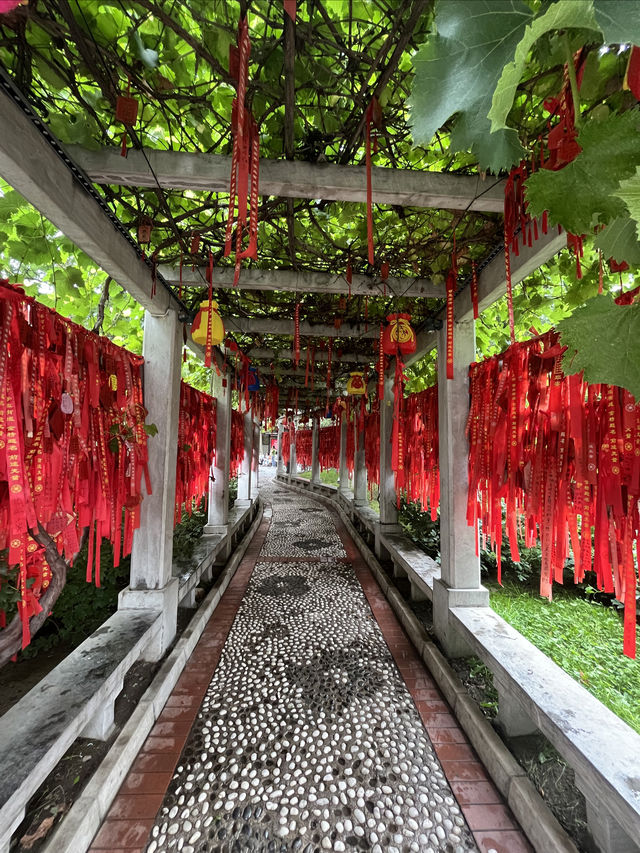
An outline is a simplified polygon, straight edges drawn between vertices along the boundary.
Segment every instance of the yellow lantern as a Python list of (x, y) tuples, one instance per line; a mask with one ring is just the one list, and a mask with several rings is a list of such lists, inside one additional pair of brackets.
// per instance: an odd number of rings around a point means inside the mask
[(358, 396), (366, 394), (366, 386), (364, 380), (364, 374), (361, 372), (351, 372), (346, 388), (348, 394)]
[[(192, 337), (195, 343), (206, 346), (207, 342), (207, 332), (209, 321), (208, 317), (209, 309), (209, 301), (203, 301), (195, 318), (191, 328)], [(210, 323), (210, 345), (213, 346), (221, 344), (225, 337), (225, 331), (222, 319), (219, 314), (217, 302), (212, 300), (211, 305), (212, 312)]]

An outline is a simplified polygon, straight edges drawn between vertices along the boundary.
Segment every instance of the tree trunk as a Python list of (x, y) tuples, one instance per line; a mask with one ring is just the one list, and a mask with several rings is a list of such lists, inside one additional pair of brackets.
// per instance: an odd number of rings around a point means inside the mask
[[(44, 547), (47, 561), (51, 570), (52, 576), (49, 585), (39, 601), (42, 611), (31, 618), (29, 626), (32, 637), (38, 632), (50, 614), (66, 583), (67, 572), (70, 566), (58, 552), (55, 541), (39, 523), (38, 530), (30, 530), (30, 534), (37, 543)], [(4, 666), (11, 658), (21, 650), (22, 644), (22, 622), (17, 614), (7, 627), (0, 631), (0, 668)], [(81, 550), (87, 538), (88, 529), (84, 529), (79, 550)]]

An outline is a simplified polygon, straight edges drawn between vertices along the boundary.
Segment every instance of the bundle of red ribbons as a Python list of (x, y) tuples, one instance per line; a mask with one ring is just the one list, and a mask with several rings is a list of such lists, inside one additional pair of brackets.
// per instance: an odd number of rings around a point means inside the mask
[(215, 456), (216, 440), (216, 401), (213, 397), (197, 390), (182, 381), (180, 389), (180, 404), (178, 430), (178, 443), (174, 524), (181, 521), (183, 508), (191, 515), (194, 504), (198, 505), (208, 493), (210, 469)]
[(297, 465), (301, 467), (307, 467), (311, 466), (312, 460), (312, 429), (299, 429), (296, 433), (295, 443), (296, 447), (296, 457)]
[(239, 410), (232, 410), (231, 425), (230, 458), (229, 474), (230, 478), (236, 477), (241, 468), (244, 457), (244, 416)]
[(438, 458), (438, 385), (408, 396), (404, 402), (404, 416), (402, 426), (404, 453), (404, 490), (408, 500), (420, 502), (425, 512), (429, 506), (432, 520), (436, 520), (440, 499), (439, 456)]
[[(235, 262), (234, 287), (238, 284), (241, 261), (246, 258), (257, 259), (258, 212), (259, 194), (259, 130), (245, 103), (247, 89), (249, 58), (251, 50), (247, 20), (245, 16), (238, 24), (237, 46), (230, 46), (230, 74), (235, 78), (237, 91), (232, 108), (232, 130), (233, 140), (228, 217), (226, 227), (224, 257), (230, 256), (232, 249), (233, 226), (237, 208), (235, 243)], [(243, 251), (242, 246), (247, 228), (248, 217), (248, 245)]]
[(319, 428), (319, 463), (321, 470), (327, 470), (332, 468), (339, 469), (340, 461), (340, 424)]
[[(0, 550), (8, 549), (8, 567), (17, 571), (15, 582), (21, 596), (17, 606), (23, 623), (23, 647), (30, 642), (29, 619), (41, 610), (38, 601), (51, 576), (43, 551), (28, 533), (40, 524), (55, 541), (59, 551), (69, 561), (78, 550), (82, 528), (89, 527), (88, 581), (92, 579), (95, 562), (95, 583), (100, 584), (100, 542), (105, 537), (113, 544), (115, 566), (131, 550), (133, 533), (140, 523), (141, 482), (144, 475), (147, 493), (151, 493), (147, 467), (147, 441), (141, 377), (142, 358), (131, 353), (57, 315), (3, 280), (0, 284)], [(0, 612), (0, 624), (5, 625), (6, 614)]]
[(541, 594), (551, 598), (552, 581), (561, 582), (570, 545), (575, 560), (575, 582), (582, 581), (586, 571), (594, 569), (598, 588), (613, 594), (625, 604), (624, 653), (635, 657), (637, 559), (640, 547), (640, 407), (627, 391), (613, 386), (585, 384), (581, 376), (564, 376), (561, 367), (562, 348), (554, 331), (539, 338), (511, 346), (503, 354), (470, 367), (471, 407), (468, 424), (470, 447), (468, 517), (469, 525), (481, 520), (483, 538), (490, 540), (498, 555), (499, 577), (503, 519), (502, 500), (506, 502), (506, 524), (512, 559), (518, 560), (517, 528), (521, 525), (527, 547), (539, 540), (542, 551)]

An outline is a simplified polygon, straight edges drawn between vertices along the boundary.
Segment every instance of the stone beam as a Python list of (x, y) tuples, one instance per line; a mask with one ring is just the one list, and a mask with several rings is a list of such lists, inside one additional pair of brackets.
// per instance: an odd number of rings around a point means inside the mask
[[(426, 208), (441, 208), (502, 213), (504, 201), (504, 181), (491, 178), (416, 170), (407, 170), (373, 167), (372, 172), (373, 201), (379, 204)], [(282, 160), (260, 160), (260, 195), (269, 196), (361, 202), (366, 202), (366, 176), (364, 167)], [(231, 161), (229, 156), (147, 149), (146, 154), (161, 186), (165, 188), (221, 193), (228, 193)], [(69, 146), (69, 151), (93, 181), (100, 184), (156, 187), (155, 177), (141, 152), (132, 149), (125, 160), (117, 149), (89, 151), (76, 146)]]
[(162, 285), (158, 284), (155, 296), (151, 298), (152, 280), (150, 268), (138, 255), (133, 244), (116, 226), (96, 199), (92, 197), (68, 164), (9, 93), (15, 91), (8, 82), (5, 90), (0, 84), (0, 175), (115, 281), (125, 289), (152, 315), (161, 316), (170, 308), (178, 310), (179, 304)]
[[(235, 334), (262, 334), (279, 335), (293, 337), (294, 331), (294, 319), (280, 319), (273, 317), (256, 317), (252, 318), (232, 317), (224, 315), (223, 319), (226, 331)], [(338, 330), (333, 325), (323, 324), (312, 324), (307, 321), (300, 321), (300, 337), (379, 339), (379, 329), (372, 323), (366, 331), (364, 322), (360, 324), (343, 323)]]
[[(293, 353), (291, 349), (276, 350), (268, 348), (252, 347), (245, 353), (250, 359), (275, 361), (273, 360), (293, 360)], [(372, 349), (372, 355), (348, 352), (343, 352), (339, 359), (336, 353), (333, 354), (332, 359), (341, 362), (348, 362), (353, 364), (368, 365), (373, 361), (377, 359), (377, 355)], [(326, 350), (317, 349), (314, 357), (315, 363), (325, 363), (329, 360)], [(301, 353), (301, 362), (306, 359), (306, 347)]]
[[(514, 286), (522, 281), (538, 268), (547, 262), (566, 246), (566, 232), (559, 234), (556, 228), (550, 229), (547, 235), (542, 235), (539, 225), (540, 238), (530, 247), (521, 247), (519, 256), (511, 255), (511, 278)], [(500, 252), (481, 272), (478, 277), (478, 302), (480, 311), (485, 310), (506, 293), (506, 285), (504, 253)], [(425, 330), (417, 334), (417, 345), (416, 352), (405, 360), (405, 365), (409, 367), (437, 347), (437, 332)], [(455, 299), (455, 322), (460, 322), (470, 319), (473, 315), (470, 288), (466, 287)], [(442, 309), (440, 317), (444, 321), (445, 309)]]
[[(389, 277), (385, 283), (377, 276), (353, 274), (351, 290), (344, 276), (315, 271), (243, 269), (240, 276), (238, 290), (289, 291), (303, 293), (314, 292), (326, 294), (345, 294), (375, 296), (382, 296), (386, 293), (391, 296), (422, 298), (446, 298), (445, 285), (434, 284), (431, 280), (411, 277)], [(234, 267), (214, 267), (213, 274), (213, 286), (219, 288), (233, 288)], [(200, 270), (185, 266), (182, 273), (182, 282), (186, 287), (198, 286), (204, 290), (205, 284), (204, 267)], [(171, 284), (178, 287), (180, 283), (179, 269), (162, 265), (158, 268), (162, 276)]]

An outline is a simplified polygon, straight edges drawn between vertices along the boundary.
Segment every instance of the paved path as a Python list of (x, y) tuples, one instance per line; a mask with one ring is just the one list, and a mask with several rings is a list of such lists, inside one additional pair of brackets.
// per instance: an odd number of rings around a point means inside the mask
[(317, 502), (271, 480), (260, 489), (268, 508), (260, 529), (93, 843), (92, 851), (165, 853), (325, 851), (370, 851), (374, 853), (465, 853), (476, 850), (515, 853), (531, 850), (469, 745), (337, 516)]

